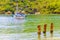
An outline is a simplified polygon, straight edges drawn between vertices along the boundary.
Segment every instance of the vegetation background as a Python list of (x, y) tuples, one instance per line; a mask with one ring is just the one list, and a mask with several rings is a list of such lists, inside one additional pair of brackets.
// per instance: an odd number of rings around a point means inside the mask
[(16, 10), (16, 3), (18, 3), (18, 9), (26, 12), (26, 13), (35, 14), (37, 12), (39, 12), (41, 14), (59, 14), (60, 12), (60, 0), (0, 0), (0, 13), (3, 13), (8, 11), (8, 10), (13, 12), (14, 11)]

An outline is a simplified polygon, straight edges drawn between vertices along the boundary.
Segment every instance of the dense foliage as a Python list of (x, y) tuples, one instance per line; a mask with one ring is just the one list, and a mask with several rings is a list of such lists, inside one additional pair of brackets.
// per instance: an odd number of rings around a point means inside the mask
[(34, 14), (36, 12), (40, 12), (42, 14), (47, 14), (56, 13), (60, 13), (60, 0), (0, 0), (0, 12), (5, 11), (11, 10), (9, 11), (15, 11), (16, 9), (16, 5), (17, 7), (16, 3), (18, 3), (18, 7), (20, 7), (17, 9), (22, 10), (23, 10), (27, 13)]

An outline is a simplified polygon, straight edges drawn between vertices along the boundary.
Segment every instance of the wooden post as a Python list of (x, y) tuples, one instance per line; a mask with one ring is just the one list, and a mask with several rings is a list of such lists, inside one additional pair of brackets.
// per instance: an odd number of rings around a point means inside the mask
[(38, 35), (42, 34), (41, 33), (41, 29), (40, 25), (37, 26), (38, 30)]
[(53, 31), (53, 23), (51, 23), (50, 32), (52, 35)]
[(46, 34), (46, 32), (47, 24), (44, 24), (44, 29), (43, 33)]
[(37, 31), (38, 35), (38, 40), (40, 40), (41, 30), (41, 26), (39, 25), (37, 26), (38, 32)]

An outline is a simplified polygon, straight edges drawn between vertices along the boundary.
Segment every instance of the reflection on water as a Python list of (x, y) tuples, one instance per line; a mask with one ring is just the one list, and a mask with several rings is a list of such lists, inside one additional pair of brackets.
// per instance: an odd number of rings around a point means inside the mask
[(0, 17), (0, 24), (4, 24), (15, 23), (15, 24), (24, 23), (25, 21), (25, 19), (19, 19), (21, 20), (17, 19), (16, 19), (12, 17)]
[[(20, 26), (23, 25), (25, 23), (25, 19), (16, 19), (12, 17), (0, 17), (0, 24), (1, 26), (0, 26), (0, 29), (1, 27), (9, 27), (8, 25), (12, 25), (13, 27), (16, 27), (17, 25), (20, 25)], [(20, 25), (20, 24), (22, 24)]]
[(60, 35), (57, 30), (57, 34), (56, 31), (52, 32), (54, 33), (47, 32), (46, 34), (42, 33), (40, 34), (42, 35), (38, 35), (38, 40), (60, 40)]
[(14, 18), (13, 20), (15, 24), (25, 24), (23, 23), (27, 20), (23, 19), (18, 19)]
[[(0, 17), (0, 29), (2, 29), (4, 30), (0, 30), (1, 33), (1, 31), (4, 33), (2, 34), (0, 33), (0, 39), (1, 40), (22, 40), (19, 38), (23, 35), (17, 34), (4, 34), (5, 30), (6, 30), (8, 30), (5, 32), (9, 31), (11, 31), (6, 29), (10, 28), (10, 29), (13, 28), (15, 32), (17, 29), (17, 27), (20, 32), (23, 28), (24, 22), (25, 24), (25, 19), (18, 19), (11, 17)], [(13, 31), (13, 30), (12, 29), (12, 31)]]
[(49, 34), (48, 33), (45, 37), (43, 34), (39, 35), (38, 34), (38, 39), (37, 38), (37, 33), (22, 33), (18, 34), (0, 34), (0, 40), (54, 40), (55, 38), (56, 40), (60, 39), (59, 37), (54, 37), (48, 36), (47, 38), (47, 35), (51, 35)]
[(42, 40), (41, 39), (40, 37), (42, 36), (38, 35), (38, 40)]

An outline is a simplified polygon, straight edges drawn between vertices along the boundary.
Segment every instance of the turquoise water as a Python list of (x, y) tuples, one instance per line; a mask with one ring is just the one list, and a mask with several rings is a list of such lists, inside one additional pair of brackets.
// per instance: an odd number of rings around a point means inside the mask
[[(60, 35), (60, 30), (59, 32), (60, 28), (59, 26), (60, 26), (59, 22), (60, 24), (60, 16), (58, 15), (29, 15), (24, 19), (17, 19), (13, 17), (9, 16), (10, 17), (5, 16), (1, 16), (0, 19), (0, 40), (40, 40), (40, 39), (49, 40), (47, 38), (54, 40), (54, 38), (58, 39), (57, 38), (59, 39)], [(37, 32), (37, 25), (41, 25), (41, 28), (43, 32), (43, 28), (44, 24), (47, 24), (47, 32), (45, 37), (44, 35), (41, 31), (41, 33), (40, 37), (38, 37)], [(54, 32), (52, 36), (52, 37), (51, 39), (51, 35), (49, 31), (50, 31), (50, 24), (53, 23), (54, 23)], [(44, 38), (45, 38), (46, 39), (44, 39)]]
[[(2, 31), (4, 30), (4, 33), (20, 33), (27, 32), (27, 33), (32, 32), (37, 32), (37, 25), (41, 25), (42, 32), (43, 30), (44, 24), (47, 24), (47, 31), (51, 31), (50, 30), (51, 23), (53, 23), (54, 29), (54, 31), (59, 31), (60, 27), (60, 15), (26, 15), (28, 16), (24, 19), (17, 19), (13, 17), (9, 16), (10, 17), (5, 16), (1, 16), (0, 19), (0, 26), (1, 24), (0, 28), (2, 33), (3, 33)], [(5, 32), (6, 30), (7, 32)], [(10, 31), (8, 31), (8, 30), (9, 30)]]

